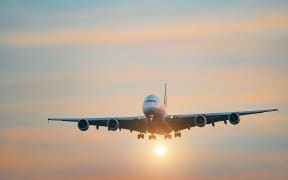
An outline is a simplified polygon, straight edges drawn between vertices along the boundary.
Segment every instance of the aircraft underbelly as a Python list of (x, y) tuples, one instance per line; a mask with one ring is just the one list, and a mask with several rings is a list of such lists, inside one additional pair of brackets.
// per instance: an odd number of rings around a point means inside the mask
[(166, 122), (162, 120), (162, 118), (160, 119), (154, 119), (148, 123), (148, 132), (154, 134), (168, 134), (173, 130), (165, 123)]

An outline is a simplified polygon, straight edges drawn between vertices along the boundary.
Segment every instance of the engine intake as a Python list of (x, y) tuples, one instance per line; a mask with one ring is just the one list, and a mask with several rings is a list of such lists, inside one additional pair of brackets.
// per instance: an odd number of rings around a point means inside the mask
[(107, 124), (108, 130), (110, 130), (114, 131), (118, 129), (119, 127), (119, 121), (115, 119), (110, 119), (112, 120), (108, 120)]
[(85, 131), (88, 130), (89, 126), (89, 122), (85, 119), (80, 119), (82, 120), (78, 121), (78, 127), (81, 131)]
[(229, 122), (233, 125), (237, 125), (240, 121), (240, 118), (238, 113), (231, 113), (228, 118)]
[(204, 115), (200, 115), (198, 116), (194, 119), (194, 121), (195, 125), (199, 127), (204, 127), (207, 123), (207, 119)]

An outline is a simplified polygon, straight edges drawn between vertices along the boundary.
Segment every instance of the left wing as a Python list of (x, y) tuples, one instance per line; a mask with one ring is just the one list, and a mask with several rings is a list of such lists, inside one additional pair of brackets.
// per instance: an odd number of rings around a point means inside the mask
[(88, 121), (89, 125), (94, 125), (98, 128), (100, 126), (102, 126), (107, 127), (108, 123), (108, 121), (113, 120), (117, 120), (117, 121), (119, 124), (119, 129), (126, 129), (131, 131), (146, 132), (147, 130), (146, 124), (145, 121), (145, 117), (141, 116), (133, 116), (129, 117), (113, 117), (95, 118), (48, 118), (48, 121), (58, 121), (75, 122), (79, 122), (80, 120), (84, 120)]
[(166, 120), (174, 131), (180, 131), (184, 129), (190, 129), (191, 127), (198, 126), (202, 127), (206, 125), (207, 124), (212, 124), (214, 127), (214, 123), (221, 121), (222, 121), (226, 124), (228, 119), (232, 125), (233, 124), (238, 124), (240, 120), (239, 116), (244, 115), (256, 114), (261, 113), (274, 111), (278, 111), (278, 109), (268, 109), (264, 110), (245, 111), (233, 112), (228, 112), (216, 113), (196, 114), (175, 115), (168, 116)]

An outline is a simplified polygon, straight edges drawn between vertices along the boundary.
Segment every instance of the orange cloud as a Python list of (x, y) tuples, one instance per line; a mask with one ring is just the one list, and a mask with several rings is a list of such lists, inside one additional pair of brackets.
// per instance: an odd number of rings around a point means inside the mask
[[(153, 78), (155, 82), (159, 82), (166, 77), (170, 77), (169, 80), (168, 112), (173, 114), (188, 113), (199, 113), (223, 111), (230, 111), (267, 108), (280, 108), (281, 112), (286, 110), (284, 104), (288, 99), (288, 83), (285, 75), (277, 69), (263, 68), (246, 68), (244, 75), (241, 69), (225, 69), (225, 67), (217, 69), (209, 68), (202, 69), (196, 68), (182, 68), (181, 71), (173, 68), (163, 70), (159, 76), (159, 69), (135, 67), (133, 70), (111, 69), (114, 74), (104, 72), (99, 72), (95, 75), (94, 71), (84, 71), (52, 75), (45, 75), (32, 78), (20, 78), (0, 83), (2, 87), (12, 87), (17, 90), (12, 94), (20, 94), (26, 98), (26, 100), (9, 102), (0, 104), (0, 113), (4, 119), (9, 118), (8, 122), (20, 123), (31, 122), (38, 118), (37, 124), (46, 124), (48, 117), (64, 116), (65, 117), (123, 116), (132, 115), (142, 115), (141, 107), (143, 98), (149, 93), (155, 92), (162, 97), (162, 85), (159, 83), (159, 89), (145, 86), (151, 82), (145, 82)], [(100, 87), (105, 90), (111, 84), (116, 84), (121, 82), (121, 88), (104, 95), (96, 91)], [(57, 93), (61, 95), (56, 97), (48, 94), (54, 90), (49, 87), (57, 87)], [(144, 82), (140, 89), (129, 89), (132, 84), (139, 85), (139, 82)], [(106, 76), (105, 81), (93, 78), (102, 74)], [(68, 91), (72, 91), (71, 96), (65, 96)], [(69, 125), (76, 129), (75, 123)], [(36, 92), (41, 98), (34, 97)], [(85, 87), (85, 96), (84, 96), (82, 87)], [(177, 76), (170, 76), (170, 74), (177, 74)], [(115, 74), (121, 74), (121, 76), (115, 76)], [(24, 117), (26, 121), (21, 121)]]
[[(92, 137), (92, 139), (83, 144), (80, 135), (74, 128), (70, 131), (65, 128), (23, 127), (5, 129), (0, 132), (0, 159), (0, 177), (15, 178), (33, 178), (42, 179), (55, 178), (60, 179), (81, 178), (128, 179), (137, 177), (137, 179), (154, 178), (168, 178), (176, 179), (181, 178), (188, 179), (193, 177), (197, 178), (212, 179), (216, 177), (224, 179), (235, 179), (245, 177), (249, 178), (256, 177), (273, 176), (278, 178), (285, 176), (285, 169), (287, 165), (283, 159), (285, 157), (283, 153), (278, 153), (274, 157), (275, 153), (264, 149), (262, 153), (255, 154), (255, 150), (249, 149), (243, 152), (243, 149), (236, 150), (229, 146), (227, 147), (236, 151), (229, 151), (221, 149), (217, 144), (228, 135), (232, 133), (234, 138), (241, 136), (246, 139), (250, 132), (243, 129), (230, 127), (229, 133), (223, 127), (219, 128), (198, 128), (189, 132), (190, 136), (186, 132), (182, 140), (163, 142), (167, 145), (169, 156), (161, 162), (156, 159), (149, 152), (153, 146), (159, 142), (144, 141), (138, 142), (135, 138), (123, 137), (118, 138), (120, 133), (115, 134), (111, 133), (108, 135), (112, 138), (107, 139), (108, 133), (101, 133), (103, 141), (98, 139), (96, 133), (85, 132), (86, 139)], [(263, 168), (258, 169), (259, 162), (273, 166), (272, 170)], [(247, 165), (247, 161), (252, 164), (250, 171), (241, 169)], [(254, 161), (248, 160), (253, 156)], [(221, 173), (215, 173), (219, 169)], [(273, 170), (274, 166), (278, 169)], [(122, 138), (126, 138), (124, 142)]]
[[(77, 131), (77, 127), (76, 123), (71, 123), (75, 125), (75, 129), (63, 129), (53, 125), (49, 125), (47, 121), (47, 128), (41, 127), (17, 127), (5, 129), (0, 132), (0, 137), (4, 139), (9, 140), (9, 142), (20, 143), (29, 143), (34, 144), (43, 143), (43, 144), (51, 142), (62, 144), (65, 143), (65, 144), (69, 144), (77, 142), (82, 142), (84, 143), (96, 141), (99, 142), (103, 142), (103, 139), (101, 139), (101, 136), (94, 136), (92, 130), (84, 134), (83, 132)], [(71, 134), (67, 140), (66, 134)]]
[(287, 19), (288, 15), (285, 13), (281, 14), (273, 14), (251, 20), (232, 22), (224, 22), (215, 24), (210, 22), (198, 23), (189, 22), (175, 23), (168, 24), (156, 27), (148, 27), (144, 29), (122, 28), (117, 27), (109, 29), (70, 29), (59, 31), (28, 34), (14, 34), (0, 37), (0, 43), (4, 45), (21, 46), (57, 45), (81, 44), (92, 45), (118, 44), (151, 41), (175, 39), (191, 37), (206, 37), (204, 38), (220, 37), (229, 35), (237, 35), (240, 33), (250, 33), (274, 30), (287, 30), (288, 26)]
[[(74, 174), (70, 169), (79, 170), (82, 177), (84, 175), (80, 172), (85, 170), (86, 169), (95, 169), (97, 171), (94, 175), (104, 176), (101, 172), (101, 164), (106, 167), (108, 162), (113, 162), (117, 167), (121, 161), (114, 160), (116, 155), (108, 155), (106, 148), (111, 149), (111, 145), (105, 143), (114, 136), (105, 136), (105, 131), (101, 132), (101, 136), (97, 135), (94, 131), (90, 129), (84, 133), (77, 130), (76, 127), (68, 129), (64, 128), (60, 128), (56, 125), (52, 127), (19, 127), (4, 129), (1, 130), (0, 135), (1, 144), (0, 142), (0, 178), (5, 176), (17, 178), (21, 177), (32, 178), (40, 178), (57, 177), (59, 178), (68, 172), (71, 171), (69, 174)], [(65, 175), (67, 179), (69, 175)], [(104, 172), (103, 174), (108, 174)]]

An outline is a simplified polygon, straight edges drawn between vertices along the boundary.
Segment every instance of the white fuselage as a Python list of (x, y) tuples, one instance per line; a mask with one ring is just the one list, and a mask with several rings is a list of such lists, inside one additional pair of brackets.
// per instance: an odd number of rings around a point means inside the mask
[(166, 124), (166, 106), (162, 102), (158, 96), (153, 94), (149, 94), (144, 100), (143, 105), (143, 112), (146, 118), (147, 125), (148, 129), (148, 132), (153, 133), (162, 134), (166, 134), (170, 132), (171, 132), (171, 128)]
[(163, 120), (166, 114), (166, 108), (165, 106), (157, 95), (151, 94), (144, 99), (143, 106), (143, 112), (147, 119), (148, 118), (158, 120)]

